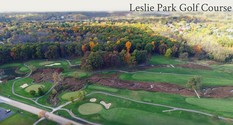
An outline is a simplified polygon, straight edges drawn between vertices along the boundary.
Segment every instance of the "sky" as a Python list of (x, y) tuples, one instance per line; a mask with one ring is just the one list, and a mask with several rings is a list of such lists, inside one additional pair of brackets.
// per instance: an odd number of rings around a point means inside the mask
[(206, 2), (213, 5), (229, 5), (233, 6), (233, 1), (231, 0), (1, 0), (0, 7), (0, 12), (41, 12), (62, 11), (129, 11), (129, 4), (131, 3), (135, 5), (141, 5), (145, 3), (154, 4), (161, 3), (165, 5), (168, 5), (172, 3), (178, 4), (183, 3), (191, 4), (195, 2), (195, 3), (199, 2), (202, 3)]

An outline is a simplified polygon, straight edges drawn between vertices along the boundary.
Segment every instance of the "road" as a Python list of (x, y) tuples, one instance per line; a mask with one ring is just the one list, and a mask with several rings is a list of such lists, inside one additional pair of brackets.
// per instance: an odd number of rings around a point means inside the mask
[[(15, 101), (11, 99), (1, 96), (0, 95), (0, 100), (1, 100), (5, 103), (14, 107), (16, 107), (23, 110), (34, 114), (37, 115), (42, 112), (45, 110), (43, 110), (29, 105), (16, 101)], [(46, 118), (48, 119), (56, 122), (63, 125), (67, 124), (80, 125), (82, 125), (78, 123), (73, 121), (60, 116), (54, 114), (49, 112), (45, 112), (45, 116), (47, 116)]]

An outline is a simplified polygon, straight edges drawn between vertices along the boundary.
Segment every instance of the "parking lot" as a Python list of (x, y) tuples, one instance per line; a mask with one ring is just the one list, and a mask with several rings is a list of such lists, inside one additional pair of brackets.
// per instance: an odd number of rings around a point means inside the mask
[(12, 112), (12, 111), (7, 113), (6, 110), (8, 110), (0, 107), (0, 121), (1, 121), (5, 119), (14, 114), (14, 112)]

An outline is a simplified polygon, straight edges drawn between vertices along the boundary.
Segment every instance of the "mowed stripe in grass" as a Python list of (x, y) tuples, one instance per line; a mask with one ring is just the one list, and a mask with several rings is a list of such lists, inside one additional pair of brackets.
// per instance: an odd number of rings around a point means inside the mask
[(199, 99), (197, 98), (186, 98), (186, 102), (190, 104), (191, 104), (207, 109), (215, 111), (228, 112), (229, 112), (233, 113), (233, 102), (232, 100), (222, 99), (215, 99), (203, 98)]
[[(191, 120), (186, 119), (184, 118), (180, 118), (178, 119), (174, 117), (167, 115), (167, 113), (148, 112), (146, 111), (136, 109), (128, 108), (113, 108), (113, 109), (102, 111), (100, 114), (103, 118), (109, 121), (116, 122), (120, 124), (133, 125), (172, 125), (196, 125), (196, 123)], [(204, 123), (199, 123), (199, 125), (204, 125)]]
[(177, 68), (158, 68), (150, 69), (146, 71), (141, 72), (141, 71), (133, 73), (124, 73), (120, 75), (120, 78), (124, 80), (141, 81), (157, 82), (161, 82), (172, 83), (184, 86), (191, 77), (197, 76), (201, 76), (202, 78), (202, 82), (204, 86), (232, 86), (233, 84), (233, 78), (231, 74), (213, 70), (204, 70), (190, 69), (175, 67)]
[(169, 58), (164, 56), (158, 55), (154, 55), (156, 56), (152, 56), (149, 62), (151, 64), (157, 65), (162, 64), (182, 64), (186, 62), (179, 60), (176, 58)]

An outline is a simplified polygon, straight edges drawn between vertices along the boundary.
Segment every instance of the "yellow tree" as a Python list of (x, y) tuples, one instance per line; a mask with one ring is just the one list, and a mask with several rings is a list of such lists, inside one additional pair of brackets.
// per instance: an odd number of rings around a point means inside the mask
[(84, 45), (86, 44), (82, 45), (82, 50), (84, 54), (86, 51), (86, 45)]
[(95, 44), (92, 40), (89, 44), (91, 50), (93, 50), (93, 49), (95, 45)]
[(127, 50), (128, 54), (129, 53), (131, 46), (131, 42), (129, 41), (127, 42), (126, 42), (125, 46)]

